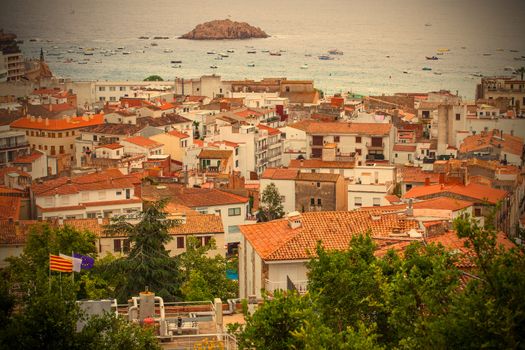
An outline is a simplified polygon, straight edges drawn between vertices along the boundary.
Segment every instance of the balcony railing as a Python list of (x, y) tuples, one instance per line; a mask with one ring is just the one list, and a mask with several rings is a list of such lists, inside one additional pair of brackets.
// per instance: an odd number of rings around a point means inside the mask
[(23, 142), (19, 143), (6, 143), (0, 144), (0, 149), (10, 149), (24, 147), (28, 147), (29, 145), (29, 143), (27, 142)]
[(265, 279), (265, 290), (272, 292), (278, 290), (297, 290), (301, 295), (307, 291), (308, 280), (291, 280), (287, 275), (287, 280), (281, 281), (272, 281), (268, 279)]
[(369, 149), (374, 149), (379, 150), (384, 148), (385, 146), (385, 144), (383, 142), (379, 145), (370, 144), (368, 141), (365, 146)]

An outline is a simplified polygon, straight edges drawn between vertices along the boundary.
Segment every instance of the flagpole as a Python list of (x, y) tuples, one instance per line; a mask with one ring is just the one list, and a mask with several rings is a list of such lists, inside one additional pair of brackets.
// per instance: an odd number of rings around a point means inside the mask
[[(73, 266), (72, 273), (72, 281), (74, 284), (74, 271), (75, 273), (74, 268), (74, 260), (73, 260), (72, 261)], [(71, 255), (72, 259), (75, 259), (74, 258), (74, 253), (72, 249), (72, 253)]]

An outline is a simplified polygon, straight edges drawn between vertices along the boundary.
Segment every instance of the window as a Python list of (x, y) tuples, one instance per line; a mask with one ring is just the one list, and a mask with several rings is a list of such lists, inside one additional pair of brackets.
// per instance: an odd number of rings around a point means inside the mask
[(111, 86), (110, 88), (109, 86), (109, 91), (116, 91), (116, 87), (115, 86)]
[(355, 140), (356, 143), (362, 143), (362, 138), (363, 137), (357, 136)]
[(455, 118), (456, 121), (460, 121), (461, 117), (462, 116), (458, 113), (456, 113)]
[(58, 133), (58, 138), (62, 138), (63, 133), (62, 135), (62, 133)]
[(237, 148), (235, 148), (235, 155), (238, 155), (239, 151), (239, 149)]
[(118, 196), (122, 195), (122, 191), (116, 191), (116, 195)]
[(105, 91), (105, 87), (101, 86), (99, 87), (99, 91)]
[(240, 216), (241, 214), (241, 208), (229, 208), (228, 211), (228, 216)]
[(218, 209), (216, 211), (215, 209), (215, 214), (219, 216), (221, 216), (221, 211), (222, 210)]
[(396, 152), (395, 154), (395, 158), (398, 158), (398, 154)]
[(64, 154), (65, 153), (64, 148), (64, 146), (62, 145), (60, 145), (59, 152), (60, 154)]
[(185, 241), (184, 237), (177, 237), (176, 242), (178, 250), (179, 249), (181, 249), (185, 247)]
[(105, 97), (101, 96), (99, 98), (100, 103), (101, 102), (105, 101)]
[(114, 239), (114, 252), (127, 253), (129, 252), (130, 248), (130, 243), (128, 239)]
[(51, 150), (50, 151), (51, 155), (56, 155), (56, 153), (55, 146), (51, 146)]
[(228, 233), (232, 234), (235, 233), (239, 233), (240, 231), (239, 227), (238, 225), (234, 225), (232, 226), (228, 226)]
[(310, 200), (310, 205), (313, 206), (315, 205), (315, 198), (311, 197)]
[(334, 142), (340, 142), (340, 136), (334, 136)]
[(211, 236), (206, 236), (202, 237), (203, 239), (203, 245), (209, 245), (211, 240)]
[(70, 136), (69, 135), (69, 132), (66, 132), (66, 137)]
[(110, 101), (116, 101), (116, 97), (112, 96), (110, 97)]
[(238, 168), (239, 166), (239, 162), (237, 159), (235, 162), (235, 167)]
[(119, 86), (119, 90), (122, 91), (126, 91), (126, 87), (121, 86), (120, 88)]
[(87, 214), (87, 218), (91, 218), (92, 219), (97, 218), (97, 212), (88, 212)]
[(318, 206), (322, 206), (322, 202), (321, 198), (318, 198), (317, 200), (317, 204)]
[(356, 154), (361, 155), (362, 155), (362, 150), (361, 149), (357, 149), (355, 150)]
[(373, 206), (380, 206), (380, 198), (373, 198)]
[(34, 131), (32, 131), (30, 132), (31, 136), (34, 136)]
[(474, 208), (474, 216), (477, 217), (481, 217), (482, 215), (482, 213), (481, 208)]
[(354, 205), (357, 206), (362, 206), (362, 198), (360, 197), (354, 197)]
[(317, 182), (316, 184), (317, 188), (320, 188), (321, 186), (320, 182)]

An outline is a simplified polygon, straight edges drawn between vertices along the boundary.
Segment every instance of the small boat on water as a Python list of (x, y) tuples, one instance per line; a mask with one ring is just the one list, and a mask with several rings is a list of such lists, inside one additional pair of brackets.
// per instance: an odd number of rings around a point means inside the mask
[(211, 51), (207, 51), (207, 54), (210, 55), (214, 55), (217, 53), (213, 50)]
[(403, 71), (403, 74), (409, 74), (409, 72), (407, 71)]
[(264, 53), (268, 53), (271, 52), (267, 49), (264, 49), (260, 51)]
[(303, 56), (307, 57), (311, 57), (312, 55), (308, 53), (304, 53), (306, 54)]
[(153, 42), (149, 45), (154, 46), (158, 46), (158, 43)]
[(256, 50), (255, 49), (251, 49), (246, 52), (249, 54), (256, 54)]
[(281, 56), (281, 53), (278, 51), (271, 51), (269, 54), (272, 56)]
[(321, 55), (317, 57), (320, 59), (318, 60), (334, 60), (334, 58), (330, 56), (326, 55)]
[(462, 46), (461, 49), (466, 49), (466, 47), (464, 46)]
[(497, 51), (501, 52), (505, 50), (503, 48), (499, 48), (495, 50)]
[(123, 51), (122, 54), (124, 55), (128, 55), (132, 53), (128, 51), (127, 51)]
[(230, 53), (234, 53), (235, 52), (234, 49), (228, 49), (227, 52)]
[(79, 61), (78, 64), (86, 64), (89, 62), (85, 61)]
[(451, 50), (447, 48), (438, 48), (438, 50), (436, 51), (441, 52), (448, 52)]
[(516, 53), (517, 52), (518, 52), (520, 51), (515, 49), (511, 49), (508, 51)]
[(439, 58), (435, 56), (426, 56), (426, 59), (429, 60), (438, 60)]
[(84, 55), (88, 56), (92, 56), (94, 53), (90, 51), (86, 51), (85, 50)]
[(442, 73), (440, 72), (433, 72), (434, 75), (442, 75)]
[(422, 70), (425, 71), (430, 71), (433, 69), (429, 67), (423, 67)]
[(332, 49), (328, 50), (328, 53), (331, 55), (341, 55), (345, 54), (340, 50), (336, 49)]
[(164, 49), (163, 52), (166, 53), (171, 53), (174, 51), (171, 49)]
[(182, 62), (182, 60), (172, 60), (171, 63), (174, 64), (181, 64)]
[(146, 39), (146, 40), (150, 38), (146, 36), (140, 36), (139, 39)]
[(442, 52), (437, 52), (436, 55), (440, 55), (441, 56), (445, 54)]
[(483, 74), (482, 74), (478, 72), (479, 73), (476, 73), (470, 74), (474, 77), (483, 77)]
[(217, 67), (219, 66), (213, 65), (211, 66), (210, 67), (210, 68), (215, 69), (219, 68)]
[(299, 68), (302, 69), (308, 69), (308, 64), (304, 64)]
[(215, 57), (215, 60), (223, 60), (223, 57), (219, 56)]
[(179, 64), (180, 65), (172, 65), (172, 68), (179, 68), (183, 67)]
[(246, 65), (249, 67), (255, 67), (255, 63), (251, 62)]
[(432, 24), (430, 23), (426, 23), (425, 26), (428, 27), (432, 26)]
[(491, 54), (489, 53), (483, 53), (483, 56), (491, 56)]
[(230, 56), (229, 55), (225, 53), (221, 52), (218, 54), (220, 57), (226, 58)]

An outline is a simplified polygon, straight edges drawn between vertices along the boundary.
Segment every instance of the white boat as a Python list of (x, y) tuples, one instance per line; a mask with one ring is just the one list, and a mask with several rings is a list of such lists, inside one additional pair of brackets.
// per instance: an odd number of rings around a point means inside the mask
[(88, 52), (84, 52), (84, 55), (88, 56), (92, 56), (94, 53), (90, 51), (86, 51)]
[(224, 58), (229, 57), (229, 55), (225, 53), (221, 52), (218, 54), (219, 56)]
[(85, 61), (79, 61), (78, 64), (86, 64), (89, 62)]
[(234, 49), (228, 49), (227, 52), (230, 53), (234, 53), (235, 52)]
[(166, 53), (171, 53), (174, 51), (171, 49), (164, 49), (163, 52)]
[(127, 51), (123, 51), (122, 54), (124, 55), (128, 55), (132, 53), (128, 51)]
[(213, 65), (211, 66), (210, 67), (210, 68), (215, 69), (219, 68), (217, 67), (219, 66)]
[(158, 46), (158, 44), (154, 42), (153, 42), (149, 45), (154, 46)]
[(268, 49), (264, 49), (260, 51), (264, 53), (269, 53), (269, 50)]
[(269, 55), (270, 54), (272, 56), (281, 56), (281, 52), (277, 51), (270, 51)]
[(212, 50), (213, 51), (207, 51), (207, 54), (211, 55), (215, 55), (216, 53), (216, 52)]
[(183, 67), (179, 64), (180, 65), (173, 65), (172, 68), (179, 68)]
[(299, 68), (304, 69), (308, 69), (308, 64), (304, 64)]
[(251, 49), (246, 52), (249, 54), (256, 54), (256, 50), (255, 49)]
[(255, 67), (255, 63), (251, 62), (246, 65), (249, 67)]

